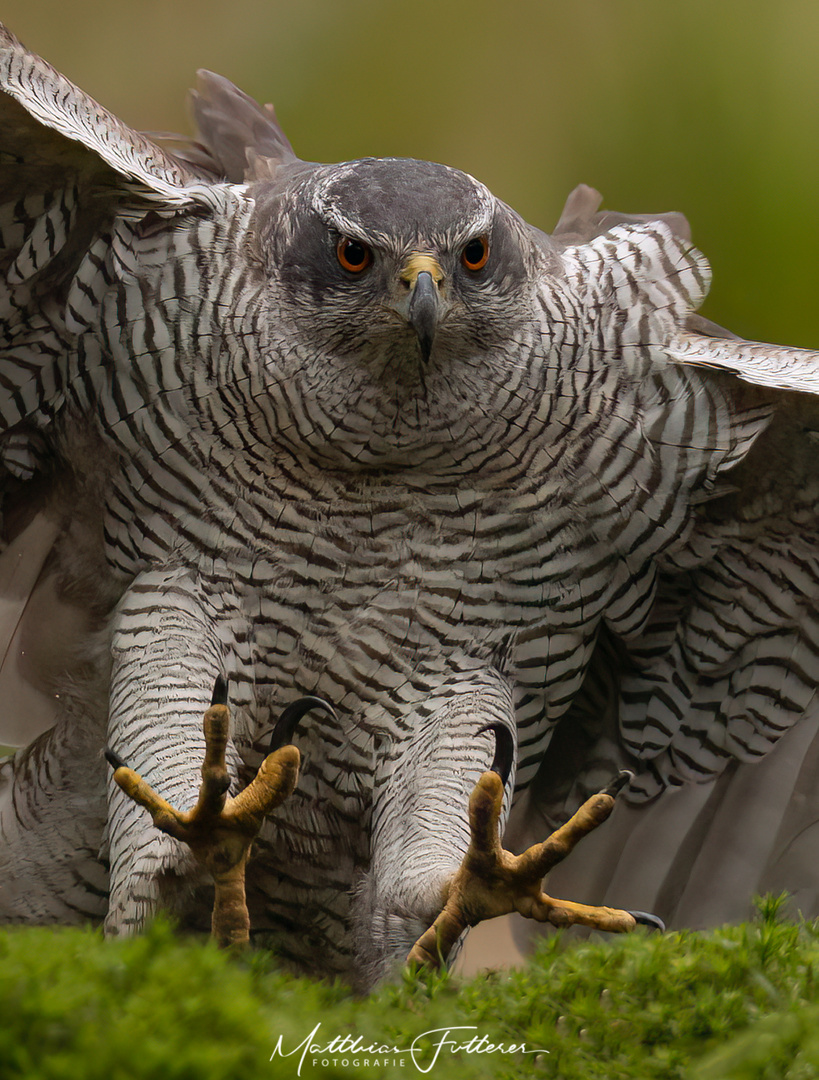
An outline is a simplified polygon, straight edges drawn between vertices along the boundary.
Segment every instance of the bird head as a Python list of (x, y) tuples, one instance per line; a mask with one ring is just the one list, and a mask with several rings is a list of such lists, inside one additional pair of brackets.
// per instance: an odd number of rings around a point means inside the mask
[[(366, 456), (379, 465), (393, 451), (406, 461), (416, 439), (435, 444), (437, 429), (450, 431), (460, 412), (481, 410), (481, 396), (508, 378), (508, 349), (526, 335), (521, 325), (531, 323), (532, 267), (539, 255), (522, 220), (470, 175), (442, 165), (407, 159), (365, 159), (337, 165), (308, 166), (301, 162), (279, 170), (274, 180), (257, 188), (254, 233), (271, 294), (271, 323), (276, 325), (290, 383), (309, 379), (310, 400), (326, 408), (332, 423), (344, 427), (338, 408), (351, 413), (359, 403), (373, 419)], [(363, 460), (359, 447), (350, 454)]]

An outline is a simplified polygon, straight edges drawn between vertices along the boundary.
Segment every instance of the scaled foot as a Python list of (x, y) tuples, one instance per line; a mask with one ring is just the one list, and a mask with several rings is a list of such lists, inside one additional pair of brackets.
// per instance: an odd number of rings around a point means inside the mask
[(557, 927), (579, 924), (610, 932), (632, 931), (639, 923), (661, 929), (663, 923), (653, 915), (610, 908), (589, 906), (550, 897), (541, 889), (544, 876), (570, 853), (581, 838), (605, 821), (613, 808), (616, 794), (628, 781), (630, 774), (621, 774), (609, 788), (589, 798), (571, 819), (558, 829), (545, 841), (516, 856), (501, 847), (498, 825), (503, 802), (504, 778), (492, 769), (481, 776), (470, 797), (469, 810), (471, 841), (460, 867), (445, 887), (443, 909), (433, 925), (418, 939), (407, 957), (408, 961), (435, 968), (441, 965), (464, 930), (484, 920), (515, 912), (540, 922), (548, 922)]
[(149, 811), (157, 828), (189, 846), (196, 860), (213, 878), (215, 889), (211, 934), (221, 947), (241, 946), (249, 942), (250, 923), (245, 894), (245, 870), (251, 847), (266, 817), (292, 793), (298, 780), (300, 754), (294, 745), (280, 745), (292, 738), (296, 723), (309, 709), (319, 707), (333, 712), (326, 703), (317, 698), (303, 698), (285, 709), (273, 734), (271, 749), (251, 783), (233, 799), (227, 795), (230, 782), (225, 760), (229, 729), (226, 683), (218, 678), (211, 706), (204, 715), (205, 755), (201, 771), (202, 779), (197, 803), (191, 811), (178, 811), (160, 796), (145, 781), (110, 750), (106, 750), (106, 758), (115, 769), (114, 780), (129, 797)]

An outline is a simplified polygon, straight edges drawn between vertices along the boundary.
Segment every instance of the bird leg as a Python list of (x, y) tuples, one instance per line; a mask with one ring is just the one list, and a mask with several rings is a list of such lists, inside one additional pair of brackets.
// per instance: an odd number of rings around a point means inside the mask
[(431, 927), (418, 939), (407, 957), (407, 961), (434, 968), (444, 962), (456, 941), (465, 929), (487, 919), (515, 912), (540, 922), (548, 922), (557, 927), (579, 924), (611, 932), (631, 931), (639, 923), (663, 929), (661, 921), (652, 915), (603, 907), (594, 907), (552, 898), (542, 891), (541, 884), (544, 876), (570, 853), (580, 839), (607, 819), (613, 808), (617, 791), (629, 781), (630, 773), (621, 774), (609, 788), (589, 798), (571, 818), (545, 841), (516, 856), (503, 849), (500, 842), (498, 825), (503, 802), (504, 778), (491, 769), (480, 777), (470, 797), (469, 810), (471, 840), (460, 867), (444, 886), (443, 909)]
[[(300, 761), (299, 751), (294, 745), (280, 745), (265, 758), (252, 782), (234, 798), (227, 795), (230, 782), (225, 760), (229, 729), (226, 686), (224, 680), (218, 679), (211, 706), (204, 715), (205, 754), (201, 770), (202, 780), (196, 805), (189, 811), (178, 811), (155, 792), (144, 779), (108, 749), (105, 756), (115, 769), (114, 779), (124, 793), (149, 812), (157, 828), (189, 846), (196, 860), (213, 878), (215, 890), (211, 935), (221, 947), (242, 946), (249, 942), (250, 923), (245, 894), (245, 870), (251, 847), (266, 817), (291, 794), (297, 783)], [(320, 706), (333, 712), (326, 703), (316, 698), (302, 698), (284, 711), (274, 733), (274, 742), (289, 741), (299, 718), (310, 708)]]

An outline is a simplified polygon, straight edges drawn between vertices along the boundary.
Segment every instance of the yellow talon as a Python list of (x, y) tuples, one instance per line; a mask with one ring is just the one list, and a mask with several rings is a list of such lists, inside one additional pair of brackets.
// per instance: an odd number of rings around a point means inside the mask
[(245, 891), (245, 870), (251, 847), (266, 817), (291, 794), (297, 784), (300, 761), (299, 750), (293, 745), (283, 746), (267, 756), (250, 784), (235, 799), (227, 795), (229, 780), (225, 759), (229, 730), (229, 712), (224, 704), (213, 704), (204, 715), (205, 752), (199, 798), (191, 811), (178, 811), (154, 791), (142, 777), (109, 753), (109, 760), (116, 766), (113, 778), (125, 794), (149, 812), (157, 828), (189, 846), (197, 862), (211, 874), (215, 889), (211, 934), (221, 947), (242, 946), (249, 942), (250, 924)]
[(593, 907), (549, 897), (541, 888), (543, 877), (570, 853), (580, 839), (604, 822), (614, 807), (614, 795), (603, 791), (588, 799), (572, 818), (541, 843), (516, 856), (501, 848), (498, 827), (503, 798), (504, 783), (496, 771), (487, 771), (480, 777), (470, 797), (469, 810), (471, 840), (460, 867), (444, 888), (443, 909), (433, 925), (417, 940), (406, 960), (431, 967), (440, 966), (463, 931), (483, 920), (514, 912), (561, 928), (577, 923), (610, 932), (631, 931), (640, 921), (652, 923), (652, 916), (638, 917), (627, 911), (605, 907)]

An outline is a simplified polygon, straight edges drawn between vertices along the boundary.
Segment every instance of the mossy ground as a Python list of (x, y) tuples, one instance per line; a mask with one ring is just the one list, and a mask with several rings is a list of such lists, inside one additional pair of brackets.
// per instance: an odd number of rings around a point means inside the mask
[[(450, 1078), (543, 1076), (563, 1080), (679, 1078), (690, 1080), (800, 1080), (819, 1076), (819, 1007), (815, 988), (819, 964), (819, 925), (779, 921), (777, 900), (767, 900), (755, 922), (704, 933), (638, 934), (589, 942), (545, 941), (528, 969), (461, 980), (445, 975), (410, 974), (364, 999), (352, 997), (344, 985), (312, 982), (281, 973), (272, 954), (258, 950), (236, 958), (218, 952), (210, 943), (180, 938), (161, 920), (140, 938), (109, 942), (93, 931), (8, 928), (0, 933), (0, 1077), (30, 1080), (142, 1080), (207, 1080), (266, 1077), (310, 1077), (405, 1077), (418, 1074)], [(359, 1048), (302, 1053), (301, 1044), (320, 1023), (312, 1041), (319, 1046), (360, 1039)], [(441, 1034), (423, 1035), (433, 1029), (450, 1030), (449, 1041), (472, 1044), (472, 1051), (454, 1053), (447, 1043), (433, 1059)], [(417, 1058), (377, 1049), (382, 1046), (406, 1049), (417, 1039)], [(505, 1051), (477, 1052), (488, 1043), (503, 1045)], [(512, 1043), (533, 1052), (507, 1052)]]

